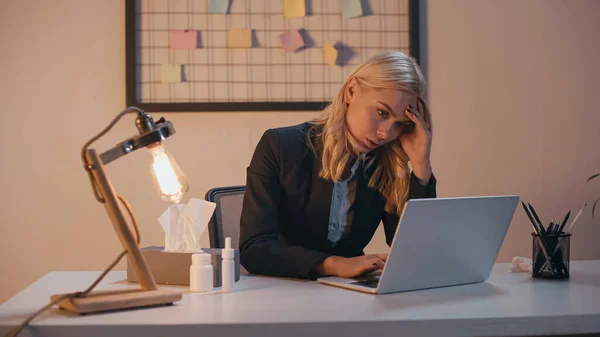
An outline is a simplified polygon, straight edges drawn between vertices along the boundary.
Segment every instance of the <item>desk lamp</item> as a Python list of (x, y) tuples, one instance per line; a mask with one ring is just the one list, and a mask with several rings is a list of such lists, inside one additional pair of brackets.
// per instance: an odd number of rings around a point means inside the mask
[[(85, 144), (81, 154), (85, 169), (88, 173), (96, 199), (103, 204), (124, 249), (121, 254), (86, 291), (69, 294), (52, 295), (51, 301), (63, 309), (81, 314), (102, 311), (171, 304), (181, 299), (181, 294), (177, 292), (159, 290), (139, 246), (139, 232), (130, 207), (122, 197), (117, 195), (105, 172), (104, 165), (122, 157), (140, 148), (148, 148), (152, 155), (153, 161), (151, 166), (154, 185), (161, 195), (162, 200), (175, 203), (180, 202), (188, 189), (188, 182), (177, 164), (161, 142), (175, 133), (174, 126), (163, 118), (155, 122), (151, 116), (137, 107), (129, 107), (123, 111), (101, 132)], [(118, 262), (124, 255), (128, 254), (141, 288), (122, 290), (100, 291), (90, 292), (100, 281)], [(139, 134), (129, 138), (99, 155), (95, 149), (89, 148), (92, 143), (107, 133), (124, 115), (129, 113), (137, 113), (136, 124)], [(119, 201), (125, 206), (134, 226), (135, 232), (129, 227)]]

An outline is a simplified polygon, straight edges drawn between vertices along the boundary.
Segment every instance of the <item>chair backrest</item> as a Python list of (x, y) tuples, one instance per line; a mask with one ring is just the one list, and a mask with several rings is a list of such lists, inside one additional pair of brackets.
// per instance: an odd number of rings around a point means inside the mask
[(225, 237), (231, 237), (232, 244), (232, 248), (236, 249), (239, 248), (240, 222), (243, 198), (245, 189), (245, 186), (231, 186), (227, 187), (219, 187), (211, 189), (206, 193), (205, 200), (216, 203), (215, 211), (208, 225), (211, 248), (224, 248), (225, 242)]

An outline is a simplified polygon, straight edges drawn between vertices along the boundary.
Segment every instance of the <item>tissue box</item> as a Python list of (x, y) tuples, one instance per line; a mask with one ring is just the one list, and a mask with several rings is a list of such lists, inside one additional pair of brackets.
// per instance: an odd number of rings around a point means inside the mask
[[(151, 246), (142, 248), (142, 253), (154, 277), (157, 284), (178, 285), (184, 285), (189, 286), (190, 282), (190, 268), (192, 261), (191, 257), (192, 253), (163, 252), (164, 247), (156, 246)], [(211, 255), (214, 274), (214, 286), (217, 287), (221, 286), (221, 248), (202, 248), (202, 251)], [(234, 253), (235, 277), (235, 281), (238, 281), (240, 276), (240, 263), (239, 250), (235, 248)], [(137, 278), (130, 261), (127, 258), (127, 280), (130, 282), (137, 282)]]

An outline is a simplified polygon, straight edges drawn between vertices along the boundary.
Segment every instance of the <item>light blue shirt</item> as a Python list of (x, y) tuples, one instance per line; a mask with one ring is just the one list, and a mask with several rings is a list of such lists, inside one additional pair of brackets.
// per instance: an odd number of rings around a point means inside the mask
[[(338, 182), (334, 183), (332, 194), (330, 210), (330, 216), (328, 230), (328, 240), (331, 245), (334, 246), (338, 243), (343, 236), (349, 232), (350, 226), (348, 222), (348, 216), (354, 203), (356, 190), (356, 171), (359, 166), (359, 162), (363, 162), (364, 170), (374, 162), (374, 157), (370, 158), (366, 157), (366, 154), (362, 154), (360, 158), (356, 160), (351, 168), (349, 177), (345, 179), (341, 178)], [(370, 159), (370, 161), (364, 166), (364, 162)]]

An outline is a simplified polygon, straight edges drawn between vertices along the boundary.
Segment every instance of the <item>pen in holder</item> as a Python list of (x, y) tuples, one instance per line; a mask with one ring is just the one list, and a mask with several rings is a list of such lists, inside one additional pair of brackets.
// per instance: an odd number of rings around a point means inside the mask
[(562, 233), (558, 235), (546, 235), (545, 240), (549, 251), (545, 251), (540, 235), (531, 232), (533, 238), (532, 253), (532, 276), (536, 278), (559, 279), (569, 279), (570, 243), (571, 233)]
[(554, 223), (554, 219), (546, 228), (532, 206), (529, 203), (525, 204), (522, 200), (522, 205), (533, 227), (534, 231), (531, 235), (533, 240), (532, 257), (532, 276), (536, 278), (559, 279), (568, 279), (570, 276), (569, 272), (570, 248), (570, 240), (571, 234), (567, 232), (573, 225), (580, 215), (583, 209), (579, 212), (568, 228), (565, 227), (572, 211), (568, 212), (561, 223)]

